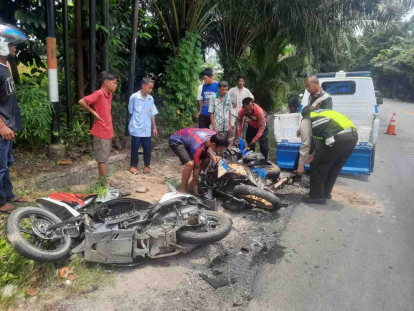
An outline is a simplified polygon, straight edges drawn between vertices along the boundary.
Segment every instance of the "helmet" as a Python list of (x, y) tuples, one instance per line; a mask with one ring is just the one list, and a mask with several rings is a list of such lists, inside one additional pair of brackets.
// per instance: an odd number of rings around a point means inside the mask
[(8, 46), (10, 43), (15, 44), (20, 43), (27, 40), (27, 37), (22, 31), (15, 27), (8, 24), (6, 25), (4, 24), (0, 24), (0, 56), (8, 56), (10, 52)]

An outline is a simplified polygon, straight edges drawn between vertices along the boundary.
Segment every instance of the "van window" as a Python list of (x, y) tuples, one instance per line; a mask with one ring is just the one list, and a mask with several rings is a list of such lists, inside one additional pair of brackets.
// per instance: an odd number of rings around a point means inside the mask
[(330, 81), (326, 82), (323, 82), (321, 86), (322, 86), (323, 90), (330, 94), (331, 95), (351, 95), (355, 94), (356, 89), (356, 85), (355, 81)]

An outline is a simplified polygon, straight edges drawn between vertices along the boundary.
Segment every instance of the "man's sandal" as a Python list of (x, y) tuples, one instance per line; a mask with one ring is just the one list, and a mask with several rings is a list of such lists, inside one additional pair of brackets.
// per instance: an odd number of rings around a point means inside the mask
[(129, 169), (130, 173), (134, 175), (138, 175), (139, 173), (139, 171), (134, 167), (130, 167)]
[(150, 174), (151, 169), (149, 168), (151, 167), (144, 167), (143, 172), (145, 174)]

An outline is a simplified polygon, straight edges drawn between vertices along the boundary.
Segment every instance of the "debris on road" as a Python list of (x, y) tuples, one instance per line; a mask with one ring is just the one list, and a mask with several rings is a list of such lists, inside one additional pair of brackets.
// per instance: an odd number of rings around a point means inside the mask
[(89, 288), (80, 292), (82, 294), (87, 294), (95, 291), (99, 288), (98, 287), (97, 285), (94, 285)]
[(137, 193), (146, 193), (151, 189), (148, 187), (139, 187), (134, 191)]
[(199, 274), (199, 276), (216, 289), (220, 287), (226, 286), (230, 284), (234, 284), (237, 280), (236, 278), (229, 278), (225, 277), (217, 278), (211, 278), (204, 274)]

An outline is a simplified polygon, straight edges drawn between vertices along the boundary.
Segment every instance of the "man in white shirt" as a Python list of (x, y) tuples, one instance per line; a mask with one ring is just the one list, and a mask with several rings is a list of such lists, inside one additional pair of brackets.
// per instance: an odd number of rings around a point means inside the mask
[(238, 130), (238, 124), (239, 122), (238, 117), (240, 109), (242, 109), (242, 102), (244, 98), (251, 97), (254, 101), (254, 97), (250, 90), (244, 87), (245, 81), (245, 76), (237, 76), (237, 87), (231, 88), (229, 91), (229, 95), (232, 105), (232, 112), (231, 110), (232, 118), (231, 117), (232, 125), (232, 131), (229, 135), (231, 142), (235, 134)]

